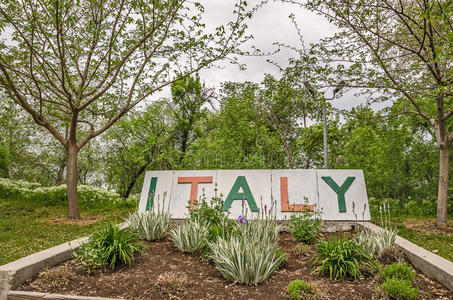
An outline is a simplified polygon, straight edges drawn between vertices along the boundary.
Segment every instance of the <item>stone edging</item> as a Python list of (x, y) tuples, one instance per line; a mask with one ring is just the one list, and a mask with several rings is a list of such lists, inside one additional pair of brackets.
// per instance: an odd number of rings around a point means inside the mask
[(123, 299), (118, 299), (98, 297), (88, 297), (78, 296), (66, 295), (54, 294), (42, 293), (32, 292), (14, 291), (10, 291), (8, 294), (8, 300), (40, 300), (44, 299), (59, 300), (121, 300)]
[[(428, 277), (434, 279), (442, 284), (450, 290), (453, 290), (453, 262), (452, 262), (433, 253), (397, 235), (395, 242), (395, 244), (402, 248), (408, 258), (413, 265)], [(377, 232), (383, 229), (382, 228), (369, 222), (358, 223), (358, 227), (362, 227)]]
[[(6, 300), (9, 291), (15, 289), (27, 280), (47, 267), (53, 266), (73, 258), (72, 251), (88, 241), (89, 237), (85, 237), (79, 238), (39, 252), (30, 255), (4, 265), (0, 266), (0, 300)], [(125, 223), (121, 225), (121, 230), (123, 230), (129, 226)], [(29, 299), (27, 298), (16, 298), (19, 299)]]

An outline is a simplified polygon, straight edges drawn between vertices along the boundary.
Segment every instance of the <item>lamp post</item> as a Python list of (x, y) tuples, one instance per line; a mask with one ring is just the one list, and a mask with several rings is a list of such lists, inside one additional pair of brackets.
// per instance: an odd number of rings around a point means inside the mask
[[(328, 147), (327, 126), (326, 105), (326, 101), (329, 101), (335, 99), (337, 93), (343, 88), (344, 84), (344, 82), (340, 82), (340, 83), (333, 91), (333, 96), (330, 98), (324, 98), (323, 101), (322, 105), (323, 125), (323, 139), (324, 151), (323, 155), (324, 159), (324, 169), (328, 169)], [(304, 81), (303, 83), (305, 87), (311, 95), (316, 102), (316, 93), (314, 89), (308, 81)]]

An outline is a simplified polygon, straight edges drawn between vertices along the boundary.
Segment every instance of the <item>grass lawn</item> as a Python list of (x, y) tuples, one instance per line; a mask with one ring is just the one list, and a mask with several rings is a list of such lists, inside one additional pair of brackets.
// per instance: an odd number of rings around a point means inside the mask
[[(453, 261), (453, 220), (449, 220), (446, 229), (440, 230), (435, 226), (435, 218), (416, 216), (405, 217), (401, 216), (392, 217), (391, 223), (398, 228), (398, 235), (410, 241), (451, 261)], [(372, 218), (372, 222), (380, 226), (379, 218)]]
[(66, 219), (67, 211), (66, 206), (51, 206), (45, 207), (41, 203), (29, 202), (13, 199), (4, 199), (0, 198), (0, 265), (2, 265), (44, 249), (87, 235), (100, 227), (104, 223), (110, 221), (120, 222), (135, 208), (115, 208), (110, 210), (100, 209), (81, 209), (81, 221), (70, 221)]

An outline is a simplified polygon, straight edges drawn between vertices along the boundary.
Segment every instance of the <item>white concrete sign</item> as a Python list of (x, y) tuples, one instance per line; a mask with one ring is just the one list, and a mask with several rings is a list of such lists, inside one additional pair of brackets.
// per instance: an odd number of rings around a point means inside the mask
[(271, 207), (273, 202), (278, 220), (283, 220), (288, 218), (293, 211), (312, 210), (320, 210), (322, 220), (370, 220), (369, 206), (364, 177), (362, 170), (329, 170), (289, 169), (287, 170), (205, 170), (183, 171), (146, 171), (139, 207), (139, 211), (145, 211), (150, 209), (165, 197), (166, 205), (169, 205), (172, 218), (180, 219), (188, 216), (189, 210), (194, 208), (203, 197), (208, 201), (215, 196), (221, 197), (224, 202), (223, 209), (230, 213), (230, 218), (237, 219), (242, 213), (242, 201), (246, 206), (250, 216), (262, 209)]

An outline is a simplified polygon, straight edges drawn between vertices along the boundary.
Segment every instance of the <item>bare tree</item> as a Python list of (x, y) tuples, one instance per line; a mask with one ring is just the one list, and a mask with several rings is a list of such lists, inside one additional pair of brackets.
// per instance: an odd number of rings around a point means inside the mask
[[(69, 218), (79, 218), (77, 191), (77, 159), (79, 151), (89, 141), (104, 132), (131, 109), (154, 93), (178, 79), (187, 76), (236, 51), (241, 44), (249, 38), (245, 36), (245, 20), (252, 15), (245, 8), (246, 2), (241, 0), (235, 6), (234, 19), (225, 26), (221, 26), (211, 33), (207, 33), (200, 19), (204, 10), (200, 4), (182, 0), (156, 1), (116, 0), (58, 0), (52, 1), (30, 0), (14, 0), (0, 2), (0, 32), (4, 38), (0, 48), (0, 89), (4, 90), (27, 112), (31, 115), (36, 123), (46, 128), (66, 149), (67, 165), (67, 193)], [(67, 138), (64, 133), (67, 126), (68, 130)]]

